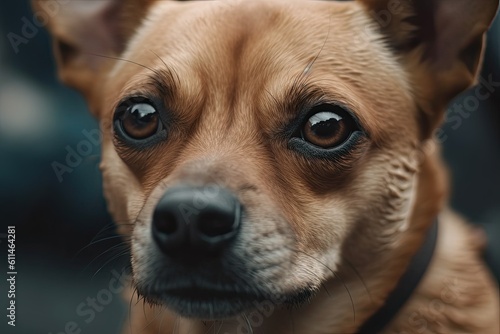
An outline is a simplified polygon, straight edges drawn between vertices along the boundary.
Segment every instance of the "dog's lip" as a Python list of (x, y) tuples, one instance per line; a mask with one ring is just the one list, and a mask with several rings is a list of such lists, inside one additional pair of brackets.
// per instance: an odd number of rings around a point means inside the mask
[(239, 302), (261, 300), (263, 297), (263, 293), (259, 291), (257, 286), (253, 288), (250, 284), (244, 284), (228, 280), (226, 281), (216, 281), (207, 279), (180, 277), (175, 280), (169, 280), (154, 284), (152, 288), (145, 294), (159, 297), (162, 299), (176, 300), (181, 302), (188, 301), (234, 301)]
[(255, 306), (266, 299), (256, 291), (242, 291), (236, 288), (219, 288), (182, 287), (157, 291), (150, 291), (150, 294), (146, 295), (146, 299), (158, 304), (162, 304), (184, 317), (190, 318), (207, 319), (225, 319), (233, 317), (246, 311), (255, 308)]
[(192, 287), (187, 288), (182, 288), (170, 289), (163, 291), (163, 294), (177, 299), (184, 300), (196, 300), (201, 301), (205, 300), (210, 301), (225, 300), (223, 301), (240, 300), (247, 300), (252, 301), (261, 299), (257, 293), (248, 291), (242, 291), (238, 289), (231, 288), (217, 289), (210, 288)]

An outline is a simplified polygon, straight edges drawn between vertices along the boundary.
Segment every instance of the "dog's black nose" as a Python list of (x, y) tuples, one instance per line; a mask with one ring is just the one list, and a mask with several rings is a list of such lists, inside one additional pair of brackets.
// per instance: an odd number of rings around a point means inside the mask
[(235, 238), (240, 227), (241, 213), (241, 205), (237, 198), (226, 189), (211, 185), (203, 187), (179, 187), (166, 191), (154, 210), (152, 226), (153, 238), (164, 253), (170, 256), (181, 255), (190, 255), (198, 257), (219, 251)]

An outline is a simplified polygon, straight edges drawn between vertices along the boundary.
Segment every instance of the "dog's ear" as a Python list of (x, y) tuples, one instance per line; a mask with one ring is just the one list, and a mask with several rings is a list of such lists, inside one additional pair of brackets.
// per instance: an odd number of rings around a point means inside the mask
[(47, 27), (53, 37), (53, 47), (57, 62), (60, 79), (66, 84), (77, 89), (84, 94), (88, 100), (92, 97), (93, 91), (97, 88), (98, 76), (109, 61), (109, 57), (117, 56), (123, 51), (128, 39), (135, 29), (139, 25), (149, 6), (155, 0), (85, 0), (32, 0), (34, 11), (41, 17), (48, 18)]
[[(398, 54), (409, 69), (410, 74), (415, 85), (416, 93), (423, 110), (431, 114), (435, 114), (437, 110), (443, 110), (451, 99), (474, 83), (481, 62), (485, 37), (485, 33), (493, 20), (500, 0), (360, 0), (366, 8), (369, 14), (381, 28), (389, 44)], [(434, 117), (430, 125), (435, 127), (442, 117), (442, 112), (439, 117)]]

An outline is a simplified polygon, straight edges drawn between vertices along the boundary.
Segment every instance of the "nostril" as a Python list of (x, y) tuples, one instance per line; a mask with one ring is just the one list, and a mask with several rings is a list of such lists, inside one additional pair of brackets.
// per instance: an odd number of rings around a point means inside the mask
[(174, 250), (182, 246), (187, 240), (187, 230), (181, 223), (175, 213), (164, 206), (159, 206), (155, 212), (153, 217), (152, 228), (152, 234), (155, 241), (160, 248), (165, 252)]
[(153, 219), (154, 221), (155, 226), (158, 231), (165, 234), (174, 234), (178, 229), (178, 223), (176, 218), (174, 214), (170, 212), (165, 212), (160, 215), (158, 215)]
[(227, 215), (221, 214), (217, 212), (205, 212), (200, 214), (198, 224), (198, 228), (201, 233), (209, 237), (214, 237), (224, 235), (229, 233), (233, 231), (233, 226), (235, 223), (235, 219), (234, 215)]

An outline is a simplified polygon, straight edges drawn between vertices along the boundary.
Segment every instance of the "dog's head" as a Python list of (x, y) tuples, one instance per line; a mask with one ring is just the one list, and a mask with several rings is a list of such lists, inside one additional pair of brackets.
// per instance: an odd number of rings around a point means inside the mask
[(160, 303), (185, 316), (207, 318), (229, 317), (252, 307), (254, 301), (269, 300), (284, 304), (304, 301), (326, 281), (334, 278), (341, 263), (349, 260), (364, 268), (381, 264), (388, 249), (401, 249), (417, 215), (428, 221), (437, 211), (443, 190), (428, 163), (429, 152), (419, 151), (439, 124), (448, 101), (473, 83), (481, 61), (484, 35), (496, 11), (498, 0), (369, 0), (348, 2), (328, 1), (234, 1), (221, 2), (125, 1), (58, 1), (38, 1), (35, 8), (49, 14), (61, 79), (83, 92), (93, 113), (101, 122), (103, 136), (102, 161), (106, 197), (115, 220), (125, 223), (121, 231), (130, 236), (134, 281), (138, 291), (150, 301)]

